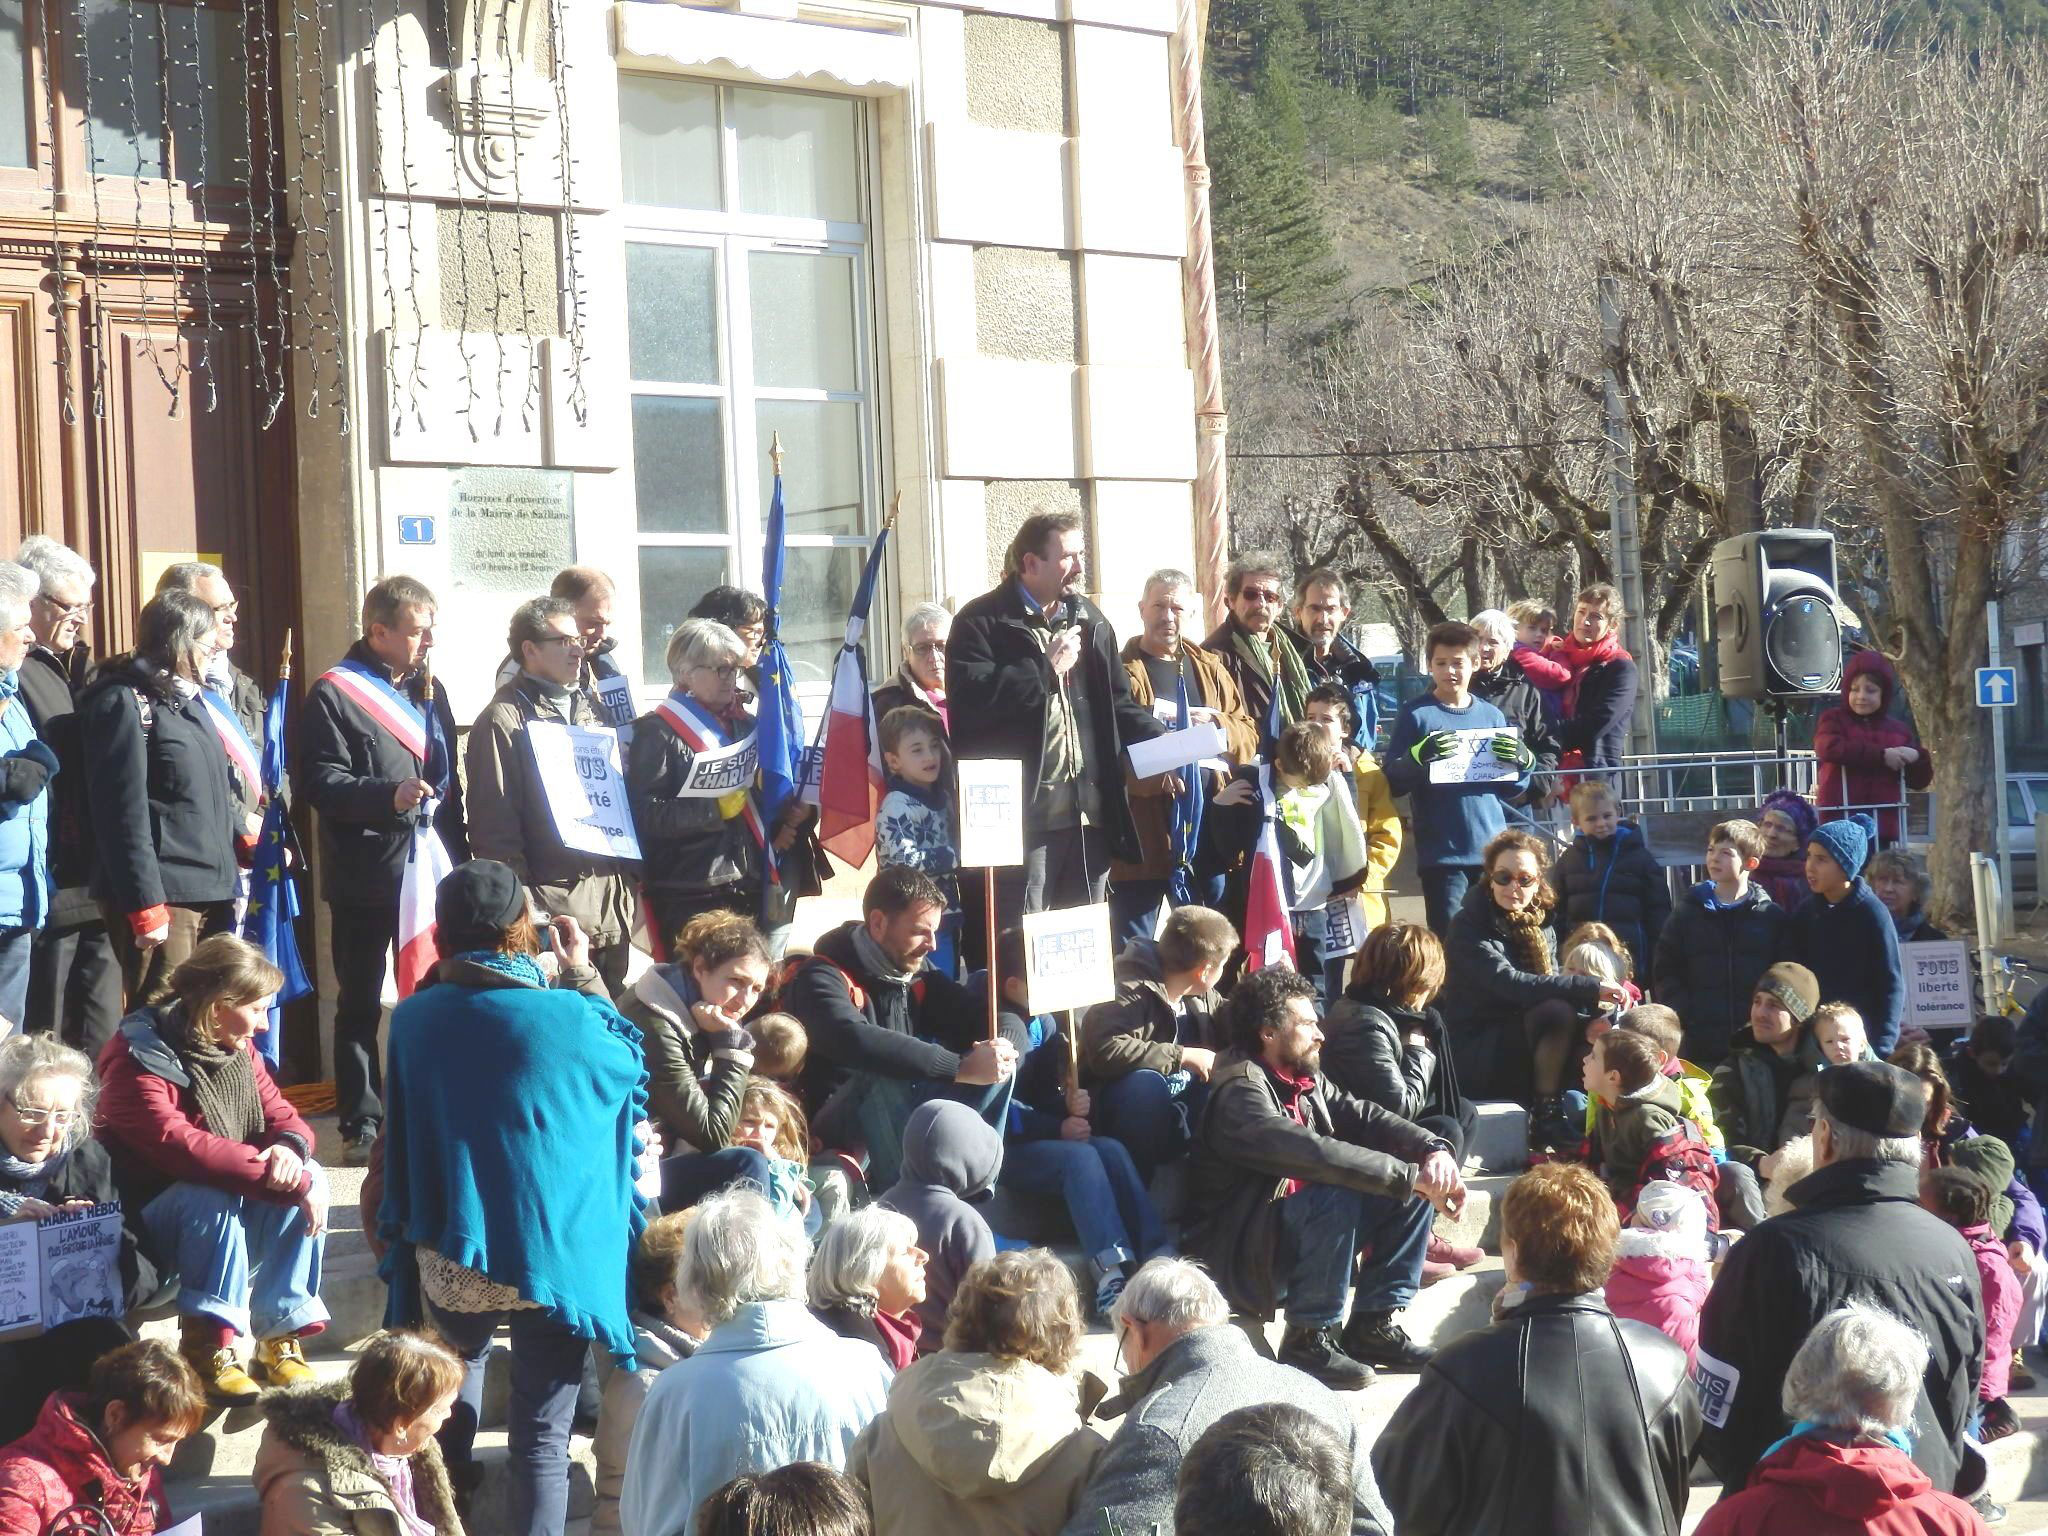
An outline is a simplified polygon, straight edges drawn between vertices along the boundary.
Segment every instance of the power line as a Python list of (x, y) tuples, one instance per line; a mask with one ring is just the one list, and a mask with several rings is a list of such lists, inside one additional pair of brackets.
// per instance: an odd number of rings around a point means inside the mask
[(1227, 454), (1228, 459), (1269, 460), (1294, 460), (1348, 458), (1384, 458), (1446, 454), (1466, 454), (1600, 444), (1604, 439), (1595, 435), (1535, 441), (1453, 445), (1435, 445), (1380, 449), (1355, 448), (1351, 449), (1303, 451), (1232, 451)]

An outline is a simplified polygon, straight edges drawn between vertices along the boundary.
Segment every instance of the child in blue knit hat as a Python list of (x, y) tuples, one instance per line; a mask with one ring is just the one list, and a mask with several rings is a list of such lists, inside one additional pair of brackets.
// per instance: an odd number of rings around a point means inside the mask
[(1904, 985), (1895, 927), (1889, 913), (1863, 876), (1876, 832), (1870, 818), (1860, 815), (1819, 824), (1807, 836), (1805, 866), (1810, 895), (1792, 914), (1786, 929), (1786, 957), (1806, 966), (1818, 980), (1822, 1001), (1847, 1004), (1862, 1015), (1873, 1051), (1883, 1060), (1896, 1046), (1904, 1011)]

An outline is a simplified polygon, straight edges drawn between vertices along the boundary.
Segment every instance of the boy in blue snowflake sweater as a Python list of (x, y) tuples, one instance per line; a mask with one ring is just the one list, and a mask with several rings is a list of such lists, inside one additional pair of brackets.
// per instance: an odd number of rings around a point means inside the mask
[(943, 724), (934, 712), (920, 704), (906, 704), (890, 710), (877, 725), (886, 776), (886, 791), (878, 812), (876, 854), (880, 867), (909, 866), (928, 874), (946, 894), (948, 907), (931, 960), (948, 977), (957, 975), (957, 939), (959, 924), (958, 863), (953, 806), (946, 787), (947, 749)]

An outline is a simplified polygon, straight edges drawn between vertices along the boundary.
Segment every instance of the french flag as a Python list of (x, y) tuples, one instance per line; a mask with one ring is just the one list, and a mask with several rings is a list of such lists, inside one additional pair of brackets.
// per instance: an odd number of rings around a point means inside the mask
[(424, 745), (422, 764), (425, 777), (441, 791), (423, 799), (419, 806), (401, 882), (394, 965), (397, 998), (403, 1000), (432, 976), (439, 959), (436, 932), (436, 900), (439, 884), (453, 870), (453, 862), (434, 826), (434, 813), (454, 771), (439, 729), (432, 679), (429, 675), (423, 693)]
[(1277, 804), (1268, 768), (1262, 768), (1260, 782), (1264, 817), (1250, 872), (1244, 935), (1248, 972), (1276, 965), (1297, 966), (1284, 860), (1277, 837)]
[(876, 842), (876, 819), (885, 779), (861, 643), (889, 533), (886, 525), (873, 542), (846, 626), (843, 645), (835, 665), (830, 705), (821, 729), (822, 743), (817, 799), (819, 810), (818, 840), (835, 858), (855, 869), (867, 863)]
[(431, 978), (439, 959), (436, 936), (436, 897), (439, 884), (453, 870), (453, 863), (432, 823), (431, 811), (438, 801), (432, 797), (422, 802), (402, 876), (397, 926), (395, 975), (397, 997), (402, 1000)]

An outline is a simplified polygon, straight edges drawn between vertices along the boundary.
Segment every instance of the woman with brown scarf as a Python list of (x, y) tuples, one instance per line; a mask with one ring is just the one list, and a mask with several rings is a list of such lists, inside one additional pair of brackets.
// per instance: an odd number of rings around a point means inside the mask
[[(169, 977), (169, 1000), (131, 1013), (99, 1057), (101, 1136), (112, 1156), (116, 1181), (127, 1209), (139, 1213), (159, 1267), (180, 1279), (181, 1351), (219, 1401), (251, 1401), (261, 1393), (257, 1375), (278, 1387), (312, 1381), (300, 1340), (324, 1330), (329, 1314), (319, 1295), (327, 1211), (326, 1175), (312, 1159), (314, 1133), (279, 1090), (250, 1041), (268, 1022), (269, 1006), (282, 977), (257, 948), (229, 934), (205, 939)], [(234, 1341), (242, 1333), (256, 1338), (251, 1371), (243, 1369)]]
[(1496, 835), (1483, 850), (1483, 879), (1470, 888), (1446, 939), (1448, 982), (1438, 1003), (1449, 1036), (1459, 1083), (1476, 1098), (1511, 1098), (1532, 1107), (1531, 1146), (1576, 1147), (1582, 1129), (1563, 1100), (1576, 1044), (1581, 1040), (1580, 1014), (1601, 1005), (1626, 1006), (1622, 989), (1594, 977), (1559, 974), (1549, 917), (1554, 894), (1546, 877), (1550, 859), (1545, 842), (1525, 830), (1509, 829)]

